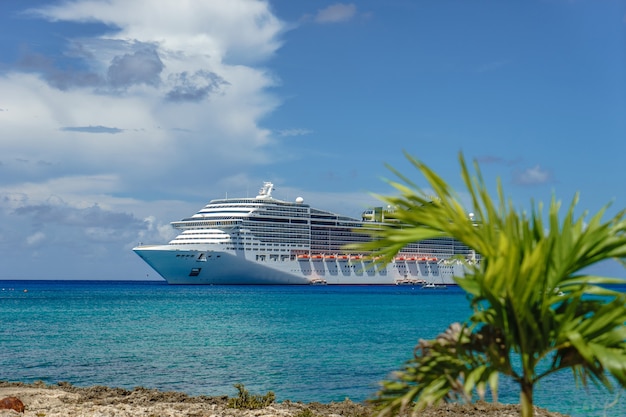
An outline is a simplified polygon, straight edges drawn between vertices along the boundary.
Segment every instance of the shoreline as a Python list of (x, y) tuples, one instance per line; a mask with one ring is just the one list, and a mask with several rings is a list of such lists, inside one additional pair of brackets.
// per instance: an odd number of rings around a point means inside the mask
[[(314, 402), (308, 403), (285, 401), (273, 403), (262, 408), (253, 409), (229, 408), (228, 403), (229, 397), (225, 395), (213, 396), (191, 396), (181, 392), (167, 391), (137, 387), (131, 390), (103, 386), (77, 387), (65, 382), (49, 385), (42, 382), (27, 383), (0, 381), (0, 399), (8, 397), (16, 397), (22, 401), (25, 407), (24, 413), (18, 413), (12, 410), (0, 410), (0, 417), (16, 416), (37, 417), (96, 416), (133, 417), (161, 416), (166, 417), (182, 416), (197, 417), (267, 417), (271, 416), (288, 417), (374, 417), (375, 413), (369, 405), (345, 400), (341, 402), (322, 403)], [(496, 404), (479, 402), (471, 404), (444, 404), (424, 410), (418, 416), (425, 417), (519, 417), (519, 406), (515, 404)], [(535, 417), (569, 417), (563, 414), (535, 407)]]

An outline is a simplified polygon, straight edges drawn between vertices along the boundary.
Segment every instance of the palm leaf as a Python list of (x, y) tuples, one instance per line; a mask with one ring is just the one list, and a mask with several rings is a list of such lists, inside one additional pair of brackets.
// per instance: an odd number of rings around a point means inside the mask
[[(497, 181), (497, 199), (491, 199), (477, 163), (473, 164), (475, 173), (471, 174), (463, 157), (459, 155), (462, 177), (479, 223), (470, 220), (455, 191), (437, 174), (417, 159), (405, 154), (410, 162), (423, 176), (432, 192), (428, 193), (407, 177), (391, 168), (400, 180), (388, 182), (399, 194), (395, 196), (380, 196), (381, 200), (394, 208), (393, 223), (376, 230), (366, 230), (372, 239), (368, 243), (355, 246), (382, 257), (380, 262), (390, 261), (405, 245), (416, 241), (446, 236), (455, 238), (480, 254), (482, 259), (480, 265), (467, 265), (465, 275), (454, 279), (468, 295), (474, 312), (464, 327), (471, 332), (463, 342), (428, 350), (428, 355), (411, 360), (401, 373), (401, 382), (388, 382), (379, 393), (377, 401), (387, 412), (415, 403), (421, 406), (448, 398), (453, 391), (465, 399), (475, 389), (479, 394), (488, 385), (497, 390), (497, 374), (502, 373), (525, 385), (523, 408), (529, 404), (527, 388), (549, 374), (568, 367), (584, 385), (590, 380), (611, 390), (610, 374), (622, 386), (626, 386), (626, 301), (623, 295), (611, 290), (608, 285), (622, 283), (619, 279), (598, 276), (583, 272), (599, 262), (614, 258), (626, 266), (626, 210), (605, 221), (609, 204), (587, 220), (587, 212), (576, 218), (579, 195), (575, 195), (561, 219), (562, 204), (553, 197), (547, 207), (533, 202), (529, 213), (518, 212), (505, 195), (501, 182)], [(542, 358), (551, 358), (551, 367), (539, 374), (537, 367)], [(517, 353), (523, 362), (520, 369), (513, 368), (510, 358)], [(544, 208), (548, 217), (543, 219)]]

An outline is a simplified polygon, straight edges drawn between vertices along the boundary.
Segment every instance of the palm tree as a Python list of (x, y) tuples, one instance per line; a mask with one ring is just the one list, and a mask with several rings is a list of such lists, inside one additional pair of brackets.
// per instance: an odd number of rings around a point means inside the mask
[(520, 388), (521, 417), (533, 417), (533, 391), (537, 381), (565, 368), (571, 369), (577, 382), (587, 385), (589, 381), (613, 391), (615, 383), (626, 388), (626, 294), (611, 289), (611, 284), (623, 284), (624, 280), (592, 275), (588, 267), (609, 259), (616, 259), (626, 266), (626, 212), (622, 211), (607, 221), (602, 220), (608, 205), (585, 222), (586, 212), (575, 218), (578, 195), (574, 198), (563, 219), (559, 220), (560, 203), (553, 198), (548, 207), (546, 223), (542, 220), (543, 204), (533, 205), (530, 214), (516, 211), (511, 202), (506, 200), (499, 179), (497, 185), (498, 201), (494, 202), (488, 193), (478, 166), (474, 164), (475, 174), (471, 176), (461, 153), (460, 160), (462, 177), (472, 202), (475, 220), (469, 218), (457, 195), (446, 182), (424, 164), (408, 155), (410, 161), (426, 179), (433, 193), (427, 193), (394, 169), (390, 168), (402, 181), (389, 181), (401, 195), (379, 198), (394, 208), (394, 221), (379, 230), (366, 232), (374, 239), (358, 247), (388, 262), (408, 243), (436, 237), (449, 236), (457, 239), (479, 254), (480, 262), (467, 264), (465, 277), (456, 277), (456, 282), (467, 293), (473, 313), (466, 323), (453, 325), (436, 339), (419, 343), (411, 360), (390, 381), (385, 381), (373, 402), (380, 406), (381, 415), (389, 415), (409, 407), (419, 409), (442, 400), (471, 399), (474, 394), (483, 397), (488, 386), (497, 402), (498, 375), (513, 378)]

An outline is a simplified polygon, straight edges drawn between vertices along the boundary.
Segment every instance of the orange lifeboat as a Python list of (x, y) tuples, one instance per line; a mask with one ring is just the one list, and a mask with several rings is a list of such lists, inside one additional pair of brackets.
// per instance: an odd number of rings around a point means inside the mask
[(397, 261), (405, 261), (405, 257), (403, 256), (399, 256), (394, 259)]
[(316, 254), (318, 255), (312, 255), (311, 258), (314, 259), (321, 259), (324, 257), (320, 254)]
[(355, 260), (360, 260), (361, 258), (361, 256), (359, 255), (352, 255), (350, 258), (350, 259)]
[(324, 259), (329, 260), (335, 260), (336, 258), (336, 256), (334, 255), (326, 255), (325, 254)]
[(347, 260), (349, 259), (348, 255), (339, 255), (337, 258), (340, 260)]
[(299, 254), (297, 258), (303, 260), (307, 260), (311, 257), (307, 254), (301, 254), (300, 256)]
[(433, 257), (428, 260), (431, 262), (437, 262), (437, 258), (435, 257)]

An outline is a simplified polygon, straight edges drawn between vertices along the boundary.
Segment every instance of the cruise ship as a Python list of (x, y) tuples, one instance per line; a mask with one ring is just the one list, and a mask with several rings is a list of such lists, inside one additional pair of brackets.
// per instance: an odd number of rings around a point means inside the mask
[(340, 215), (311, 207), (300, 197), (291, 202), (276, 199), (272, 196), (273, 184), (266, 181), (255, 198), (228, 198), (212, 200), (193, 216), (171, 223), (180, 233), (166, 245), (140, 245), (132, 249), (170, 284), (227, 285), (257, 285), (261, 284), (280, 285), (421, 285), (427, 288), (455, 285), (454, 276), (463, 276), (464, 264), (461, 259), (471, 260), (475, 257), (468, 247), (451, 238), (437, 238), (413, 243), (403, 248), (392, 262), (382, 265), (366, 253), (346, 252), (347, 245), (366, 241), (370, 237), (354, 230), (379, 227), (384, 221), (385, 210), (381, 207), (365, 210), (360, 219)]

